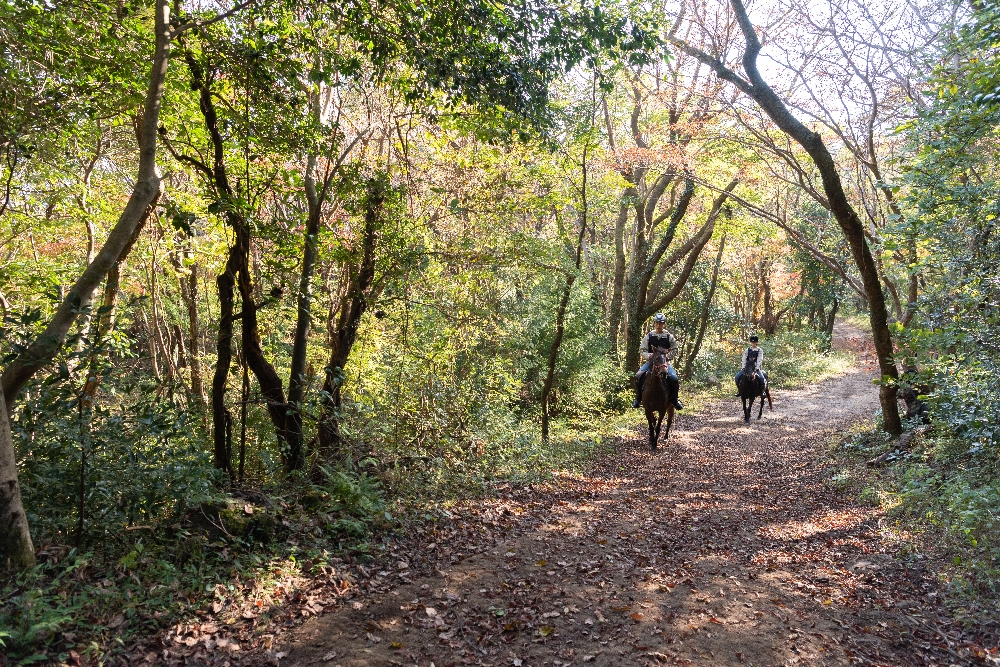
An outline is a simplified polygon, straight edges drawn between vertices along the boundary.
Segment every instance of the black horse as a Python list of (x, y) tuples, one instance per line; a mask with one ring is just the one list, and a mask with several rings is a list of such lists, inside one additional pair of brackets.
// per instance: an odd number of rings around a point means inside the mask
[(649, 442), (651, 451), (656, 451), (663, 419), (667, 417), (666, 431), (664, 435), (664, 441), (668, 438), (675, 410), (667, 385), (669, 379), (667, 374), (668, 364), (664, 350), (660, 348), (654, 348), (648, 375), (642, 389), (641, 401), (647, 418), (649, 434)]
[(757, 372), (752, 361), (749, 359), (738, 380), (738, 391), (742, 401), (745, 424), (749, 424), (753, 405), (756, 398), (761, 397), (758, 419), (762, 417), (765, 396), (772, 411), (773, 409), (769, 388), (765, 386), (763, 379)]

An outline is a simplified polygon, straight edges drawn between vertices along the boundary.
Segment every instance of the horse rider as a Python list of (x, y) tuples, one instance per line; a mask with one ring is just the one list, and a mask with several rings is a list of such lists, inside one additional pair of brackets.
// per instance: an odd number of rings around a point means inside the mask
[(646, 375), (650, 369), (653, 350), (658, 347), (667, 349), (666, 358), (668, 362), (667, 372), (668, 398), (679, 411), (683, 406), (678, 399), (679, 379), (670, 362), (677, 353), (677, 342), (675, 336), (666, 329), (666, 316), (661, 312), (654, 315), (654, 330), (647, 333), (642, 340), (640, 350), (644, 363), (635, 375), (636, 389), (636, 397), (632, 408), (640, 407), (643, 388)]
[(762, 369), (763, 357), (763, 351), (758, 346), (758, 335), (751, 335), (749, 338), (749, 346), (743, 353), (741, 369), (734, 378), (738, 389), (740, 380), (748, 363), (748, 360), (752, 362), (753, 366), (762, 379), (764, 384), (765, 389), (767, 385), (767, 377)]

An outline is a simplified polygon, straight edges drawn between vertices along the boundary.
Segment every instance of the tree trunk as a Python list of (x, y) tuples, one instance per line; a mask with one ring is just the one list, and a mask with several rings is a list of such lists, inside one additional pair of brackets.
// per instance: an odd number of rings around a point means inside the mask
[(82, 309), (90, 304), (95, 290), (118, 261), (137, 227), (160, 196), (162, 184), (156, 163), (157, 129), (170, 48), (170, 4), (168, 0), (157, 0), (155, 4), (155, 48), (139, 132), (139, 161), (137, 178), (126, 206), (104, 245), (67, 294), (47, 327), (4, 371), (0, 383), (2, 391), (0, 398), (0, 563), (9, 568), (29, 567), (35, 560), (27, 519), (21, 502), (9, 415), (14, 398), (37, 370), (47, 364), (63, 345), (68, 331)]
[(204, 409), (208, 404), (208, 398), (205, 392), (200, 355), (200, 321), (198, 309), (198, 267), (197, 262), (191, 266), (189, 275), (185, 277), (182, 264), (178, 260), (178, 277), (182, 299), (187, 310), (189, 327), (187, 348), (190, 377), (191, 391), (199, 405)]
[[(237, 479), (240, 486), (244, 485), (245, 477), (245, 473), (247, 416), (250, 387), (248, 368), (245, 361), (241, 363), (242, 375), (240, 409), (240, 416), (241, 424)], [(231, 432), (229, 436), (231, 446)]]
[(5, 320), (11, 314), (12, 306), (1, 290), (0, 292), (0, 319)]
[(761, 282), (763, 294), (763, 311), (760, 323), (761, 328), (764, 334), (770, 336), (774, 335), (777, 330), (781, 319), (788, 309), (784, 308), (777, 312), (774, 311), (773, 295), (770, 283), (770, 274), (771, 264), (769, 260), (762, 266)]
[(826, 320), (825, 325), (825, 334), (826, 334), (828, 350), (832, 348), (832, 344), (833, 330), (837, 313), (839, 308), (839, 299), (835, 297), (829, 315)]
[(624, 363), (624, 367), (628, 372), (633, 372), (639, 368), (640, 354), (640, 346), (643, 335), (643, 325), (646, 319), (640, 319), (638, 315), (630, 311), (626, 329), (626, 343)]
[(323, 387), (323, 408), (319, 423), (319, 452), (321, 460), (329, 460), (339, 455), (342, 442), (339, 426), (339, 413), (342, 399), (341, 392), (343, 373), (356, 337), (361, 318), (369, 304), (370, 292), (375, 276), (376, 243), (383, 205), (387, 196), (387, 184), (381, 177), (375, 177), (367, 182), (361, 260), (357, 274), (352, 276), (337, 326), (331, 337), (331, 354)]
[[(87, 236), (87, 247), (86, 264), (89, 265), (93, 261), (96, 250), (96, 227), (93, 220), (92, 208), (89, 203), (89, 192), (91, 176), (96, 165), (102, 155), (103, 141), (103, 136), (99, 133), (95, 153), (89, 164), (85, 167), (81, 193), (75, 196), (84, 219)], [(84, 351), (85, 339), (89, 336), (91, 322), (93, 314), (90, 308), (80, 313), (78, 326), (79, 338), (76, 348), (78, 352)], [(100, 132), (100, 123), (98, 127)]]
[[(240, 270), (237, 276), (237, 284), (241, 297), (242, 315), (241, 319), (242, 349), (248, 366), (256, 378), (262, 394), (266, 402), (266, 406), (279, 443), (286, 442), (286, 424), (287, 404), (282, 381), (273, 367), (264, 355), (260, 340), (258, 316), (258, 306), (254, 301), (253, 288), (250, 281), (249, 262), (249, 229), (243, 220), (241, 229), (245, 237), (240, 243)], [(286, 459), (285, 466), (289, 466)]]
[[(171, 335), (173, 339), (172, 343), (173, 349), (176, 349), (177, 359), (177, 369), (188, 368), (188, 361), (189, 357), (187, 352), (185, 339), (183, 331), (179, 324), (175, 323), (171, 325)], [(193, 397), (193, 393), (190, 395)]]
[[(200, 171), (210, 178), (210, 183), (219, 199), (224, 203), (225, 219), (234, 232), (234, 239), (224, 275), (233, 276), (241, 298), (241, 314), (242, 350), (248, 365), (258, 382), (279, 443), (286, 442), (286, 418), (287, 408), (282, 381), (264, 354), (260, 342), (258, 315), (259, 305), (255, 302), (250, 263), (251, 241), (250, 229), (243, 215), (233, 203), (235, 199), (228, 177), (224, 148), (224, 139), (218, 125), (218, 119), (207, 76), (189, 51), (186, 58), (192, 77), (192, 86), (199, 91), (200, 109), (212, 143), (214, 158), (212, 168), (201, 164)], [(213, 383), (213, 393), (219, 393), (219, 400), (223, 399), (225, 383), (229, 370), (218, 368)], [(217, 428), (226, 414), (224, 403), (217, 405), (213, 395), (213, 420)], [(221, 290), (232, 290), (232, 283), (219, 277), (220, 304), (224, 297)], [(220, 330), (219, 344), (227, 344), (231, 339), (231, 332), (226, 339)], [(219, 366), (223, 355), (231, 362), (231, 349), (227, 354), (220, 350)], [(220, 454), (217, 434), (216, 455)], [(220, 408), (225, 412), (216, 414)]]
[(609, 353), (616, 361), (619, 354), (619, 337), (622, 323), (624, 306), (623, 297), (626, 269), (626, 259), (624, 245), (624, 228), (628, 218), (628, 214), (638, 196), (635, 186), (629, 186), (623, 193), (615, 229), (615, 261), (613, 279), (613, 290), (609, 312)]
[[(687, 179), (687, 184), (672, 213), (670, 224), (656, 249), (649, 257), (642, 272), (634, 277), (628, 291), (629, 338), (626, 343), (626, 368), (631, 369), (637, 368), (639, 363), (639, 347), (643, 333), (642, 324), (657, 311), (663, 309), (678, 296), (687, 282), (702, 251), (712, 237), (716, 221), (725, 203), (739, 181), (734, 179), (716, 197), (705, 222), (696, 234), (671, 255), (666, 261), (666, 265), (673, 265), (686, 256), (684, 265), (670, 289), (662, 294), (660, 283), (665, 269), (662, 265), (658, 271), (657, 267), (673, 238), (677, 226), (686, 213), (694, 192), (693, 180)], [(652, 298), (649, 292), (655, 270), (658, 277), (654, 284)]]
[(911, 274), (908, 280), (908, 288), (906, 309), (901, 320), (901, 324), (905, 327), (909, 325), (916, 312), (918, 298), (919, 278), (919, 274), (915, 272), (913, 268), (916, 264), (918, 260), (918, 256), (915, 235), (911, 233), (908, 236), (906, 244), (907, 256), (907, 263)]
[(700, 350), (710, 317), (711, 306), (717, 286), (717, 280), (726, 241), (726, 236), (722, 237), (713, 270), (708, 294), (702, 308), (699, 320), (699, 326), (692, 350), (686, 358), (683, 374), (683, 379), (687, 381), (691, 379), (693, 371), (693, 365)]
[(163, 383), (159, 367), (158, 355), (158, 349), (155, 340), (155, 335), (144, 308), (138, 308), (141, 319), (143, 332), (146, 338), (150, 356), (151, 368), (152, 373), (158, 385), (157, 394), (158, 396)]
[(35, 556), (27, 518), (22, 503), (10, 422), (7, 407), (2, 392), (0, 392), (0, 570), (15, 571), (34, 566)]
[(80, 395), (80, 402), (83, 408), (88, 409), (93, 407), (97, 390), (101, 380), (100, 360), (102, 355), (101, 347), (114, 328), (115, 322), (115, 313), (120, 286), (121, 272), (131, 251), (139, 237), (152, 210), (151, 206), (136, 228), (118, 260), (114, 263), (107, 276), (101, 304), (98, 310), (96, 328), (91, 347), (92, 351), (88, 363), (88, 372), (86, 381)]
[(151, 330), (154, 346), (163, 360), (165, 371), (165, 382), (172, 394), (172, 386), (176, 376), (176, 371), (170, 341), (169, 326), (164, 317), (159, 296), (159, 287), (155, 263), (156, 259), (154, 254), (150, 265), (151, 301), (152, 310), (151, 315)]
[(321, 194), (316, 187), (317, 158), (310, 155), (306, 171), (305, 186), (309, 213), (304, 238), (303, 260), (297, 297), (297, 320), (294, 334), (288, 394), (289, 407), (286, 426), (289, 453), (286, 463), (286, 471), (303, 469), (305, 461), (302, 427), (301, 406), (304, 390), (308, 337), (311, 321), (311, 300), (312, 280), (317, 254), (317, 242), (321, 218), (322, 196), (326, 190), (325, 183)]
[(802, 146), (811, 157), (820, 173), (824, 189), (832, 212), (849, 243), (853, 259), (861, 275), (869, 308), (870, 321), (882, 378), (880, 393), (884, 431), (894, 435), (900, 433), (902, 428), (895, 394), (898, 371), (893, 360), (893, 345), (888, 323), (888, 314), (878, 271), (865, 236), (863, 224), (847, 197), (834, 160), (819, 134), (811, 130), (796, 118), (760, 74), (756, 63), (761, 45), (742, 0), (730, 0), (747, 45), (742, 62), (748, 79), (744, 79), (715, 58), (679, 40), (672, 38), (682, 49), (711, 67), (720, 78), (734, 84), (755, 101), (781, 130)]
[[(555, 335), (551, 344), (548, 356), (546, 377), (544, 381), (540, 399), (541, 413), (541, 433), (543, 441), (547, 441), (549, 437), (549, 424), (550, 420), (549, 407), (549, 399), (554, 382), (555, 370), (559, 350), (565, 331), (565, 315), (574, 282), (576, 277), (574, 273), (567, 274), (562, 296), (556, 312), (556, 328)], [(580, 228), (585, 231), (584, 226)], [(581, 236), (585, 233), (581, 231)]]
[[(635, 268), (626, 284), (625, 297), (628, 319), (625, 364), (626, 370), (634, 371), (639, 365), (640, 358), (639, 347), (641, 341), (643, 324), (649, 318), (648, 289), (658, 264), (666, 250), (673, 241), (676, 231), (688, 208), (695, 191), (693, 180), (689, 177), (685, 179), (685, 187), (670, 215), (670, 221), (652, 254), (648, 255), (645, 251), (638, 252), (633, 260)], [(645, 221), (648, 202), (645, 207), (639, 201), (635, 207), (637, 219)], [(645, 247), (645, 240), (640, 237), (640, 242)]]
[(211, 395), (213, 422), (214, 452), (214, 466), (218, 469), (223, 470), (233, 479), (231, 455), (231, 441), (229, 437), (227, 424), (231, 422), (231, 416), (225, 402), (225, 396), (228, 386), (228, 378), (232, 361), (232, 347), (234, 315), (235, 287), (235, 253), (239, 251), (235, 246), (230, 249), (229, 257), (224, 272), (217, 277), (220, 311), (216, 346), (217, 360), (213, 378)]

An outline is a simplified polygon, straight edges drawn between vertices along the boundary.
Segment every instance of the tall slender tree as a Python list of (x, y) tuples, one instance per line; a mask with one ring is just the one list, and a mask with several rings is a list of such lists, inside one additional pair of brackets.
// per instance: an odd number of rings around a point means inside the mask
[(729, 0), (746, 43), (742, 59), (742, 64), (745, 76), (741, 76), (722, 61), (718, 54), (710, 54), (675, 36), (670, 39), (683, 51), (695, 57), (713, 69), (720, 78), (732, 84), (758, 104), (779, 127), (803, 147), (816, 164), (831, 211), (841, 228), (847, 240), (864, 285), (869, 308), (869, 316), (882, 379), (880, 394), (884, 428), (890, 434), (898, 434), (902, 429), (896, 397), (897, 368), (895, 364), (892, 338), (888, 323), (888, 313), (882, 289), (881, 278), (866, 237), (863, 223), (844, 190), (837, 165), (821, 135), (806, 126), (792, 114), (788, 107), (765, 80), (758, 69), (757, 59), (761, 49), (761, 43), (742, 0)]
[(154, 49), (150, 68), (149, 81), (139, 125), (139, 164), (132, 192), (117, 222), (98, 253), (69, 290), (56, 312), (41, 334), (5, 368), (0, 379), (2, 386), (4, 415), (0, 420), (0, 565), (17, 568), (31, 565), (34, 561), (34, 553), (28, 524), (21, 501), (9, 416), (14, 399), (35, 372), (48, 363), (61, 348), (68, 332), (82, 310), (88, 307), (99, 284), (118, 261), (133, 235), (161, 194), (162, 182), (156, 161), (157, 131), (172, 41), (177, 33), (192, 26), (170, 27), (170, 0), (156, 0), (154, 7)]

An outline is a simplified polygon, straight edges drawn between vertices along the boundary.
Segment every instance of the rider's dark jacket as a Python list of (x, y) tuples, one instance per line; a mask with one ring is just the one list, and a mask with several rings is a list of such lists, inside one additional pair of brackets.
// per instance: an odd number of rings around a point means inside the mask
[(665, 330), (662, 334), (658, 334), (654, 331), (648, 332), (641, 341), (640, 349), (644, 361), (648, 359), (653, 348), (659, 347), (668, 349), (667, 355), (667, 359), (670, 360), (675, 356), (677, 349), (677, 342), (675, 337), (669, 332)]

